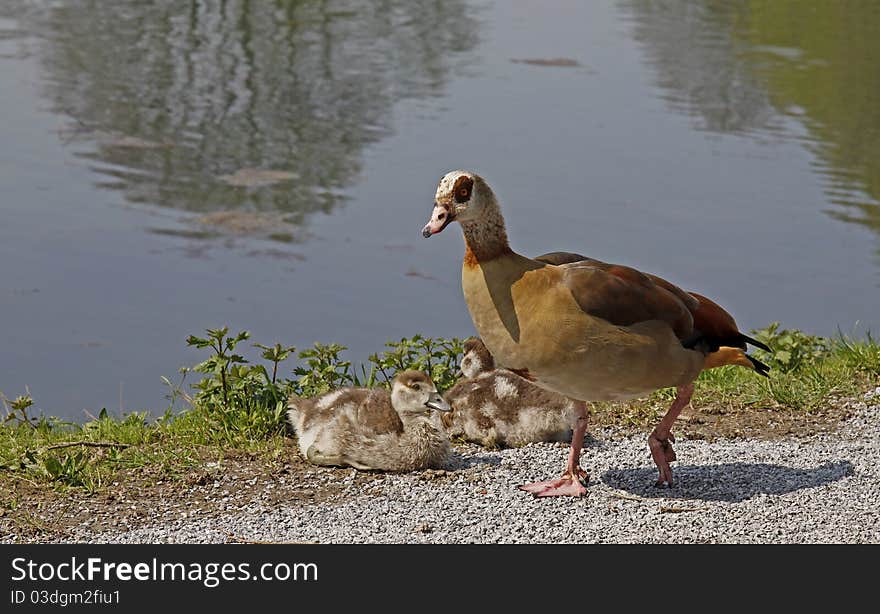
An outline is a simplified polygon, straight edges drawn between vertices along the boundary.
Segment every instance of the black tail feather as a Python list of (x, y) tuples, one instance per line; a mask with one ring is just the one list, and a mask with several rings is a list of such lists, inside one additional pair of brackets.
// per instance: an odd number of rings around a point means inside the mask
[(753, 357), (747, 354), (746, 353), (746, 358), (752, 363), (756, 372), (761, 375), (765, 377), (769, 377), (768, 373), (770, 369), (770, 367), (764, 363)]
[(767, 352), (772, 353), (772, 349), (765, 344), (759, 341), (745, 335), (741, 335), (742, 339), (746, 342)]
[(767, 352), (773, 352), (768, 346), (759, 341), (740, 333), (726, 337), (705, 335), (696, 330), (695, 333), (681, 342), (683, 346), (689, 349), (699, 349), (708, 353), (715, 352), (722, 346), (731, 347), (735, 347), (743, 350), (747, 349), (747, 343), (759, 348)]

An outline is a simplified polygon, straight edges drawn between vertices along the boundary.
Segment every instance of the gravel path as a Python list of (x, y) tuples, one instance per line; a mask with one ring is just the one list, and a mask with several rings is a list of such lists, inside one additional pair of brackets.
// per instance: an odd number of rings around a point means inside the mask
[(675, 445), (679, 461), (673, 464), (677, 483), (673, 490), (653, 488), (656, 475), (643, 437), (616, 437), (610, 432), (599, 432), (586, 449), (582, 462), (592, 477), (586, 498), (536, 499), (514, 488), (517, 484), (555, 476), (563, 467), (567, 451), (561, 444), (537, 444), (514, 450), (490, 451), (473, 446), (459, 446), (447, 470), (398, 475), (367, 474), (315, 468), (319, 480), (342, 482), (344, 497), (319, 503), (295, 502), (271, 506), (258, 501), (228, 515), (191, 521), (161, 522), (122, 532), (76, 533), (73, 541), (141, 543), (180, 542), (226, 542), (231, 536), (251, 541), (344, 543), (595, 542), (706, 542), (769, 543), (880, 542), (880, 387), (853, 404), (857, 415), (835, 432), (805, 438), (768, 441), (749, 439), (715, 441), (681, 440)]

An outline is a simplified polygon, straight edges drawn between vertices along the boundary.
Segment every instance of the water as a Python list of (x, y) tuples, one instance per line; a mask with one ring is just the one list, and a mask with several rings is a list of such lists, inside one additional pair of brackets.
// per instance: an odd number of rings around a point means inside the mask
[(448, 170), (465, 167), (483, 174), (500, 196), (514, 247), (526, 255), (567, 249), (646, 269), (721, 301), (747, 330), (778, 321), (820, 335), (878, 330), (880, 317), (880, 7), (874, 2), (717, 1), (491, 2), (361, 2), (37, 2), (6, 0), (0, 5), (0, 73), (4, 119), (0, 126), (0, 280), (0, 391), (11, 397), (30, 390), (40, 411), (79, 420), (99, 411), (163, 410), (167, 405), (161, 375), (176, 380), (178, 368), (201, 358), (183, 342), (186, 336), (220, 324), (251, 331), (255, 342), (309, 345), (316, 341), (344, 343), (357, 363), (389, 340), (418, 333), (462, 337), (474, 332), (458, 286), (462, 243), (457, 227), (426, 242), (420, 236), (438, 179)]

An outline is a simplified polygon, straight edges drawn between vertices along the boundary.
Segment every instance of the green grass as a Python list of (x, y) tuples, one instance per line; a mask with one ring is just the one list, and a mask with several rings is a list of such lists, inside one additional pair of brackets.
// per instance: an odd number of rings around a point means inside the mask
[[(117, 417), (104, 411), (87, 423), (77, 424), (46, 416), (31, 417), (33, 401), (28, 394), (12, 400), (0, 395), (7, 416), (0, 426), (0, 485), (19, 480), (38, 486), (96, 492), (130, 471), (147, 471), (158, 479), (177, 479), (208, 459), (219, 460), (244, 453), (263, 458), (277, 458), (283, 452), (287, 436), (284, 421), (287, 395), (312, 396), (337, 387), (353, 385), (386, 386), (398, 370), (413, 368), (429, 371), (441, 391), (454, 384), (463, 341), (415, 336), (386, 344), (386, 349), (369, 357), (370, 363), (356, 368), (341, 356), (345, 346), (317, 344), (298, 353), (294, 347), (255, 345), (260, 357), (252, 363), (240, 351), (250, 334), (230, 335), (226, 328), (208, 330), (205, 337), (190, 336), (186, 342), (209, 353), (206, 359), (194, 367), (181, 369), (181, 384), (174, 385), (168, 379), (170, 405), (158, 419), (139, 412)], [(821, 411), (836, 399), (854, 396), (880, 382), (880, 345), (869, 335), (864, 339), (845, 338), (823, 339), (774, 325), (753, 334), (774, 349), (769, 353), (756, 350), (754, 355), (772, 367), (770, 379), (741, 368), (725, 367), (701, 373), (692, 405), (707, 416), (728, 411), (779, 411), (806, 416)], [(653, 425), (672, 400), (675, 390), (665, 388), (642, 400), (595, 406), (596, 422), (639, 429)], [(0, 508), (15, 509), (17, 495), (0, 496)], [(294, 355), (299, 359), (292, 370), (285, 365)], [(185, 381), (195, 373), (199, 379), (189, 387)]]
[[(248, 454), (274, 458), (282, 453), (286, 436), (285, 414), (288, 395), (312, 396), (343, 386), (388, 386), (396, 371), (412, 368), (428, 371), (442, 391), (453, 385), (463, 341), (456, 339), (434, 339), (418, 335), (386, 344), (386, 350), (369, 356), (370, 364), (355, 368), (340, 356), (347, 348), (337, 344), (317, 344), (298, 353), (292, 346), (254, 344), (261, 359), (251, 363), (240, 351), (250, 336), (246, 331), (233, 335), (225, 328), (208, 329), (203, 337), (192, 335), (186, 339), (189, 345), (209, 352), (203, 363), (181, 369), (182, 378), (178, 385), (163, 377), (169, 389), (170, 405), (159, 418), (149, 418), (147, 412), (115, 417), (102, 410), (98, 417), (81, 425), (51, 417), (31, 417), (33, 401), (29, 394), (10, 400), (0, 394), (7, 415), (0, 427), (0, 484), (9, 479), (49, 485), (58, 490), (77, 488), (94, 493), (113, 481), (123, 472), (148, 468), (159, 479), (176, 479), (210, 458), (220, 461), (231, 455)], [(296, 355), (300, 362), (290, 371), (282, 365)], [(16, 501), (0, 499), (0, 509), (13, 509)], [(184, 384), (192, 374), (198, 374), (199, 380), (189, 387)]]

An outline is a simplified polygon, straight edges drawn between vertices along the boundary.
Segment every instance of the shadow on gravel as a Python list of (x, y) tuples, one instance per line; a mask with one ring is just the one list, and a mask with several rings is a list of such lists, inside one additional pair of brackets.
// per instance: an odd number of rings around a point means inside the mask
[(740, 502), (761, 494), (776, 495), (821, 486), (854, 474), (853, 464), (849, 461), (837, 461), (823, 464), (811, 469), (798, 469), (775, 464), (738, 462), (713, 465), (673, 467), (676, 484), (672, 489), (654, 487), (658, 470), (646, 467), (606, 471), (602, 476), (602, 481), (610, 487), (647, 498), (697, 499), (707, 501)]
[(497, 454), (487, 453), (480, 453), (463, 455), (453, 450), (446, 463), (445, 468), (448, 471), (459, 471), (482, 465), (488, 465), (497, 466), (501, 464), (501, 459)]

